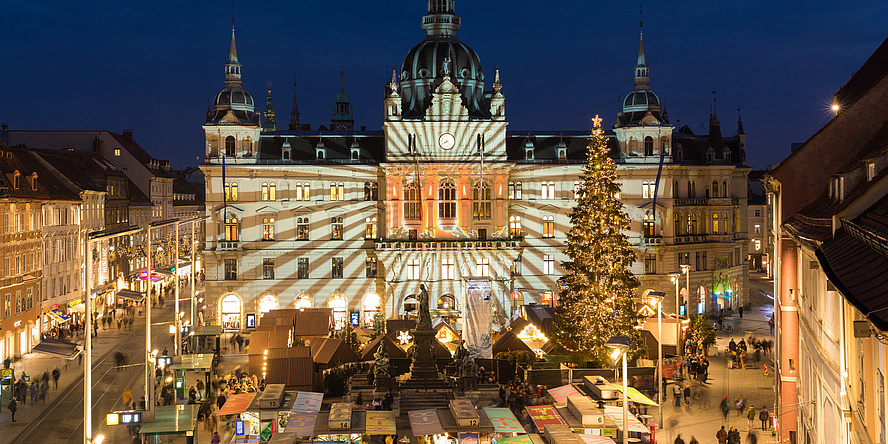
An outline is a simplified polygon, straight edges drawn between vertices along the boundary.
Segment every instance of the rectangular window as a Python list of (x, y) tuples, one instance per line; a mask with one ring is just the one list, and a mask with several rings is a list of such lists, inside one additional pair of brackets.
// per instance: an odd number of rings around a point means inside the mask
[(365, 261), (365, 277), (370, 278), (377, 278), (377, 259), (368, 257)]
[(522, 181), (516, 181), (514, 182), (509, 182), (508, 187), (508, 195), (509, 199), (514, 200), (522, 200)]
[(297, 262), (297, 279), (309, 279), (309, 260), (306, 258), (299, 258)]
[(406, 268), (407, 274), (406, 280), (420, 280), (420, 263), (419, 259), (410, 259), (407, 263)]
[(490, 270), (489, 259), (485, 258), (478, 258), (476, 262), (476, 276), (490, 276)]
[(541, 199), (555, 199), (555, 184), (552, 180), (548, 182), (542, 182), (541, 187)]
[(420, 191), (415, 181), (405, 185), (404, 192), (404, 217), (408, 219), (417, 219), (421, 218), (421, 208)]
[(33, 293), (33, 288), (30, 288), (26, 289), (26, 296), (25, 300), (26, 306), (26, 310), (32, 310), (34, 306)]
[(690, 261), (689, 252), (681, 252), (679, 253), (678, 254), (678, 264), (681, 265), (690, 265)]
[(275, 258), (264, 258), (263, 261), (263, 279), (274, 279), (275, 273)]
[(555, 274), (555, 266), (554, 255), (544, 255), (543, 268), (543, 274), (547, 275), (551, 275)]
[(115, 148), (114, 151), (114, 155), (115, 157), (119, 157), (121, 154), (121, 149), (119, 148)]
[(332, 278), (337, 279), (343, 278), (343, 257), (334, 257), (331, 264), (332, 268)]
[(5, 296), (4, 309), (4, 317), (8, 318), (12, 315), (11, 312), (11, 296), (8, 292)]
[(554, 216), (550, 215), (546, 216), (543, 216), (543, 227), (542, 238), (550, 238), (554, 237)]
[(275, 238), (275, 218), (263, 218), (263, 235), (262, 239), (265, 241), (273, 241)]
[(331, 182), (330, 187), (330, 193), (331, 201), (340, 201), (344, 200), (344, 182)]
[(15, 313), (19, 315), (22, 311), (22, 303), (21, 292), (20, 290), (15, 292)]
[(309, 240), (309, 221), (308, 217), (297, 217), (296, 222), (296, 240)]
[(333, 217), (331, 221), (331, 240), (343, 240), (343, 217)]
[(512, 272), (513, 275), (518, 276), (522, 275), (523, 269), (523, 265), (522, 256), (518, 256), (513, 263)]
[(760, 224), (755, 224), (754, 227), (754, 233), (757, 234), (761, 234), (762, 232), (762, 228)]
[(295, 185), (296, 196), (295, 200), (300, 201), (310, 201), (310, 186), (309, 182), (297, 182)]
[(441, 280), (451, 280), (455, 278), (455, 268), (454, 259), (450, 258), (442, 259), (441, 272)]
[(237, 259), (224, 259), (224, 272), (225, 280), (237, 280)]
[(375, 239), (377, 236), (377, 219), (374, 215), (374, 217), (369, 217), (365, 218), (365, 239)]
[(656, 254), (645, 254), (645, 274), (656, 274)]
[(761, 217), (761, 211), (759, 209), (755, 209), (754, 212), (754, 217)]

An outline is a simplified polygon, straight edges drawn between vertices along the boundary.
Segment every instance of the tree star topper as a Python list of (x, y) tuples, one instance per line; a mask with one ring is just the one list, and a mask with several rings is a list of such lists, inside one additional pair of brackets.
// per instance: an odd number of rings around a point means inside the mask
[(595, 128), (599, 128), (602, 120), (597, 114), (592, 120), (593, 123)]
[(412, 337), (409, 333), (408, 331), (400, 331), (397, 337), (399, 339), (400, 345), (408, 345), (413, 338)]

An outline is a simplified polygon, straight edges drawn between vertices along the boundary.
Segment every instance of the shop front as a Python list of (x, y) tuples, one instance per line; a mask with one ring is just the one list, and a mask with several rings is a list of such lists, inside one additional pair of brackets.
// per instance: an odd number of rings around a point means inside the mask
[(219, 305), (221, 324), (222, 328), (227, 331), (236, 331), (241, 329), (243, 316), (243, 304), (241, 298), (234, 294), (228, 294), (222, 298)]

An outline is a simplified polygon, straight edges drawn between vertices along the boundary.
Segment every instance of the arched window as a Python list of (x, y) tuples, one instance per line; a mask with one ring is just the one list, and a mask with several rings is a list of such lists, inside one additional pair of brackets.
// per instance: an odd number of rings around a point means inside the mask
[(297, 217), (296, 222), (296, 240), (309, 240), (309, 217)]
[(367, 217), (365, 220), (365, 239), (373, 239), (377, 238), (377, 216)]
[(420, 190), (417, 182), (413, 181), (405, 185), (404, 194), (404, 217), (408, 219), (418, 219), (421, 217), (421, 213)]
[(713, 181), (712, 183), (711, 192), (711, 197), (715, 198), (719, 197), (719, 185), (717, 181)]
[(439, 209), (439, 218), (456, 218), (456, 188), (454, 182), (450, 179), (445, 179), (440, 182), (438, 191)]
[(554, 215), (547, 215), (543, 216), (543, 220), (542, 225), (543, 223), (542, 238), (550, 238), (554, 237)]
[(225, 219), (224, 223), (224, 227), (225, 241), (238, 241), (238, 222), (235, 216), (231, 215)]
[(490, 218), (491, 216), (492, 203), (491, 198), (491, 189), (489, 183), (485, 181), (481, 181), (473, 190), (473, 216), (477, 218)]
[(723, 219), (722, 225), (723, 223), (722, 232), (725, 234), (727, 234), (729, 230), (728, 221), (728, 213), (723, 213)]
[(331, 220), (332, 227), (331, 238), (333, 240), (343, 240), (343, 217), (333, 217)]
[(719, 232), (719, 214), (717, 213), (713, 213), (712, 216), (712, 234), (718, 234)]
[(515, 238), (521, 236), (521, 216), (510, 216), (509, 221), (509, 227), (510, 237)]
[(330, 191), (331, 201), (340, 201), (344, 200), (344, 182), (331, 182), (330, 187)]
[(727, 183), (728, 182), (724, 181), (722, 183), (722, 193), (723, 197), (730, 197), (729, 193), (728, 192)]
[(508, 182), (508, 198), (514, 200), (518, 200), (522, 199), (522, 182), (519, 181), (515, 182)]
[(654, 154), (653, 149), (653, 138), (649, 136), (647, 136), (644, 140), (644, 155), (647, 156), (651, 156)]
[(649, 212), (644, 214), (643, 225), (643, 231), (645, 237), (652, 237), (656, 235), (655, 224), (655, 220), (653, 215)]
[(290, 153), (289, 151), (285, 151), (284, 153), (283, 151), (283, 159), (285, 160), (289, 160), (290, 158)]
[(449, 294), (445, 294), (438, 299), (437, 304), (437, 310), (458, 310), (457, 302), (453, 295)]
[(694, 214), (693, 212), (689, 221), (688, 234), (695, 235), (699, 234), (698, 230), (699, 228), (699, 224), (698, 215), (695, 211)]
[(269, 199), (267, 200), (273, 201), (277, 200), (276, 199), (276, 184), (274, 183), (270, 183), (269, 186)]
[(681, 217), (680, 212), (676, 211), (674, 215), (674, 236), (679, 236), (682, 234), (681, 231), (682, 224), (681, 221)]
[(380, 297), (375, 293), (369, 293), (364, 298), (363, 305), (362, 322), (365, 327), (373, 327), (374, 319), (379, 312), (380, 308)]
[(573, 196), (575, 200), (579, 198), (580, 197), (581, 187), (581, 182), (579, 181), (575, 181), (574, 184), (573, 190), (574, 196)]
[(306, 294), (301, 294), (295, 299), (294, 304), (296, 309), (305, 308), (311, 308), (311, 297)]
[(263, 218), (263, 235), (262, 239), (266, 241), (274, 240), (274, 230), (275, 232), (274, 225), (275, 221), (274, 218)]
[(297, 182), (295, 186), (296, 188), (296, 201), (306, 201), (310, 200), (310, 187), (309, 182)]
[(374, 201), (378, 200), (378, 184), (375, 182), (364, 182), (364, 201)]
[(237, 183), (232, 183), (226, 182), (223, 187), (224, 191), (224, 198), (226, 202), (232, 202), (238, 200), (238, 187)]
[(262, 315), (278, 308), (278, 299), (273, 295), (270, 294), (263, 296), (259, 303), (259, 310)]
[(263, 182), (261, 185), (261, 200), (264, 201), (268, 201), (269, 199), (269, 187), (267, 182)]
[(340, 330), (344, 328), (348, 320), (348, 316), (346, 302), (342, 294), (340, 293), (335, 293), (328, 301), (328, 307), (332, 308), (333, 314), (334, 330)]
[(236, 139), (232, 136), (227, 136), (225, 140), (225, 155), (231, 157), (236, 156)]

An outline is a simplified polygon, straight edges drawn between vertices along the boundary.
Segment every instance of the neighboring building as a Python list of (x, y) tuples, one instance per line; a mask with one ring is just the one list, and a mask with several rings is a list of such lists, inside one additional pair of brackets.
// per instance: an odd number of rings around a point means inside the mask
[(774, 217), (770, 227), (774, 241), (775, 274), (774, 289), (777, 318), (778, 441), (794, 443), (886, 443), (886, 398), (885, 384), (888, 350), (883, 340), (888, 328), (888, 303), (884, 289), (888, 284), (888, 113), (888, 47), (887, 39), (835, 95), (834, 103), (839, 106), (838, 114), (770, 172), (767, 184)]
[(0, 216), (2, 223), (0, 234), (0, 290), (0, 318), (0, 359), (14, 359), (28, 352), (39, 342), (41, 317), (40, 302), (46, 295), (42, 290), (42, 263), (41, 222), (43, 206), (49, 199), (49, 194), (35, 171), (27, 169), (19, 159), (20, 150), (10, 150), (0, 141)]
[[(494, 71), (492, 89), (487, 90), (479, 56), (455, 35), (460, 25), (452, 0), (430, 3), (423, 25), (428, 37), (410, 50), (401, 69), (385, 87), (383, 131), (356, 131), (344, 88), (337, 96), (331, 129), (308, 130), (300, 121), (295, 99), (289, 130), (262, 132), (251, 95), (241, 87), (241, 68), (232, 34), (225, 86), (216, 96), (205, 124), (206, 211), (209, 218), (205, 252), (208, 302), (218, 324), (241, 329), (248, 313), (258, 315), (278, 307), (333, 307), (337, 329), (350, 319), (367, 326), (378, 313), (388, 317), (412, 315), (420, 282), (428, 286), (434, 313), (448, 319), (460, 317), (464, 309), (464, 278), (490, 278), (497, 323), (502, 323), (522, 304), (557, 304), (558, 285), (575, 185), (581, 173), (591, 129), (559, 132), (508, 132), (500, 71)], [(747, 167), (742, 122), (735, 136), (724, 137), (714, 108), (708, 135), (696, 135), (686, 126), (676, 130), (652, 90), (642, 43), (634, 70), (635, 88), (627, 97), (608, 138), (623, 184), (621, 197), (633, 222), (628, 235), (638, 254), (633, 270), (641, 277), (643, 288), (675, 293), (675, 286), (667, 274), (687, 265), (690, 275), (679, 278), (686, 311), (711, 314), (748, 303)], [(666, 309), (674, 309), (674, 298), (666, 298)]]
[(747, 211), (748, 231), (750, 241), (749, 248), (749, 266), (752, 271), (767, 271), (769, 276), (772, 276), (772, 272), (769, 251), (771, 252), (769, 236), (769, 212), (764, 184), (761, 178), (767, 171), (752, 171), (749, 176), (749, 194)]

